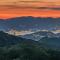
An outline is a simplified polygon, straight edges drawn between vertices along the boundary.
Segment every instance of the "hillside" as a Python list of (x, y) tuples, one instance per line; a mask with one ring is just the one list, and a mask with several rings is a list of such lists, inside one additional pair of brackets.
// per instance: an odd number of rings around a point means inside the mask
[(53, 32), (47, 31), (40, 31), (38, 32), (34, 32), (36, 33), (28, 34), (20, 37), (23, 37), (21, 38), (31, 39), (35, 41), (37, 41), (42, 45), (40, 46), (51, 48), (55, 49), (53, 48), (58, 49), (60, 49), (60, 33), (54, 34)]
[(38, 43), (30, 39), (27, 39), (15, 36), (11, 35), (8, 34), (1, 31), (0, 32), (0, 47), (3, 46), (15, 45), (16, 44), (21, 43), (34, 44), (38, 44)]
[[(50, 42), (51, 43), (52, 42), (53, 43), (53, 42), (56, 42), (57, 43), (59, 42), (60, 43), (60, 41), (59, 40), (60, 38), (58, 39), (55, 38), (53, 39), (52, 38), (50, 39), (46, 37), (46, 38), (43, 38), (41, 41), (38, 42), (37, 41), (34, 41), (30, 39), (25, 39), (25, 38), (17, 37), (17, 36), (9, 35), (9, 34), (5, 33), (4, 32), (0, 31), (0, 60), (60, 60), (60, 49), (50, 49), (50, 47), (46, 48), (47, 46), (43, 44), (46, 44)], [(41, 42), (43, 45), (41, 45)], [(47, 42), (45, 43), (45, 42)], [(44, 46), (42, 47), (42, 46)], [(49, 45), (48, 45), (49, 46)]]
[(55, 49), (53, 48), (60, 49), (60, 36), (59, 38), (55, 37), (48, 38), (50, 37), (45, 37), (39, 40), (39, 41), (42, 45), (46, 47), (52, 48)]

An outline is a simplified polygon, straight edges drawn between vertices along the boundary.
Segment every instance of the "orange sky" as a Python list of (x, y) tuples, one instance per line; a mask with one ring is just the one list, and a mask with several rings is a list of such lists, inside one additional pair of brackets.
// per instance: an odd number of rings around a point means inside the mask
[(11, 11), (13, 10), (4, 11), (0, 11), (0, 17), (3, 18), (18, 17), (21, 16), (28, 16), (41, 17), (60, 17), (60, 11), (52, 10), (40, 10), (28, 9), (25, 10), (24, 8), (24, 10), (22, 9), (18, 10), (15, 10)]
[(31, 1), (23, 0), (25, 1), (17, 0), (11, 0), (13, 1), (9, 0), (1, 0), (0, 3), (0, 18), (9, 18), (23, 16), (28, 16), (41, 17), (55, 17), (53, 18), (58, 17), (60, 17), (60, 1), (58, 0), (52, 0), (54, 1), (50, 0), (45, 0), (41, 1), (43, 0), (37, 0), (39, 1), (33, 0), (34, 1), (30, 0)]

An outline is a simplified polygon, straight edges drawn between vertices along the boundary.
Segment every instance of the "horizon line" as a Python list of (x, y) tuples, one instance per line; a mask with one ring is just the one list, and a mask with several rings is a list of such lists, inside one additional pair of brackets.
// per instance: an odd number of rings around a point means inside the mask
[(38, 18), (49, 18), (56, 19), (60, 18), (60, 17), (45, 17), (33, 16), (15, 16), (17, 17), (12, 17), (4, 18), (0, 18), (1, 19), (5, 20), (9, 19), (20, 18), (24, 18), (22, 17), (26, 18), (24, 17), (28, 18), (26, 17)]

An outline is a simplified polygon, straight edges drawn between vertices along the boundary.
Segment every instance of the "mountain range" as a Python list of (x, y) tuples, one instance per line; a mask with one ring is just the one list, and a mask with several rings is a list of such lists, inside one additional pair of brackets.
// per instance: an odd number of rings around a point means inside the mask
[[(34, 45), (34, 46), (43, 47), (45, 48), (59, 49), (60, 50), (60, 37), (47, 37), (47, 36), (43, 37), (43, 38), (41, 38), (38, 40), (38, 38), (36, 38), (36, 40), (33, 40), (33, 39), (27, 39), (28, 38), (18, 37), (18, 36), (9, 35), (9, 34), (5, 33), (4, 32), (0, 31), (0, 47), (5, 47), (5, 46), (8, 47), (13, 45), (16, 45), (19, 44), (20, 46), (22, 44), (24, 45), (24, 44), (28, 44), (30, 46)], [(36, 41), (37, 40), (37, 41)]]
[(39, 43), (31, 39), (27, 39), (16, 36), (10, 35), (2, 31), (0, 31), (0, 47), (8, 46), (15, 45), (23, 43), (24, 45), (24, 43), (28, 44), (32, 44), (39, 45)]
[(60, 33), (56, 33), (56, 34), (51, 31), (39, 31), (34, 33), (23, 35), (21, 36), (20, 34), (20, 36), (27, 39), (31, 39), (37, 41), (38, 41), (43, 38), (46, 37), (51, 38), (55, 37), (59, 38), (60, 37)]
[(59, 30), (60, 28), (60, 18), (49, 18), (51, 17), (46, 18), (34, 17), (29, 16), (27, 17), (18, 17), (6, 19), (0, 19), (0, 30), (7, 31), (12, 30), (10, 29), (14, 29), (18, 31), (19, 29), (19, 31), (24, 30), (30, 30), (34, 31), (39, 30), (45, 30), (43, 29), (50, 30)]
[(38, 32), (33, 33), (31, 34), (27, 34), (19, 37), (21, 37), (27, 39), (31, 39), (35, 41), (37, 41), (41, 44), (43, 44), (41, 45), (49, 48), (60, 48), (60, 33), (53, 34), (55, 33), (48, 31), (40, 31)]
[[(39, 42), (36, 44), (42, 44), (43, 46), (52, 47), (56, 47), (57, 45), (57, 48), (60, 48), (60, 42), (59, 44), (60, 40), (60, 32), (55, 34), (54, 32), (57, 30), (57, 31), (60, 30), (60, 18), (49, 18), (51, 17), (46, 18), (34, 17), (28, 16), (30, 17), (18, 17), (7, 19), (0, 19), (0, 31), (4, 31), (4, 32), (0, 32), (0, 46), (4, 46), (7, 45), (5, 46), (14, 44), (24, 41), (31, 44), (30, 42), (34, 42), (32, 43), (37, 42)], [(10, 32), (8, 31), (11, 31), (12, 30), (21, 31), (19, 32), (23, 31), (27, 31), (27, 33), (29, 33), (29, 34), (26, 34), (21, 36), (22, 35), (15, 36), (8, 34)], [(49, 30), (47, 31), (41, 31), (43, 30)], [(32, 33), (30, 35), (30, 33), (30, 32), (34, 32)], [(3, 33), (6, 32), (8, 32), (8, 33)]]
[(60, 36), (59, 38), (55, 37), (49, 38), (50, 37), (45, 37), (39, 40), (40, 41), (35, 41), (31, 39), (27, 39), (16, 36), (10, 35), (6, 33), (5, 33), (2, 31), (0, 31), (0, 60), (60, 60)]

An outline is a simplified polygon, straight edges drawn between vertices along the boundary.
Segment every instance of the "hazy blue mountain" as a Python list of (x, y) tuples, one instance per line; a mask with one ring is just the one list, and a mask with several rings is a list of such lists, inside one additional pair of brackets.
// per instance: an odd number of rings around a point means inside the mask
[(30, 39), (38, 41), (43, 38), (46, 37), (50, 37), (48, 38), (53, 37), (60, 37), (60, 35), (58, 34), (54, 34), (53, 32), (47, 31), (39, 31), (31, 34), (27, 34), (20, 37), (22, 37), (28, 39)]
[(6, 30), (7, 31), (11, 29), (22, 30), (29, 30), (30, 29), (34, 31), (40, 29), (40, 30), (45, 29), (52, 30), (59, 29), (60, 25), (60, 18), (49, 18), (51, 17), (47, 18), (34, 17), (28, 16), (30, 17), (17, 17), (4, 20), (0, 19), (0, 30)]

